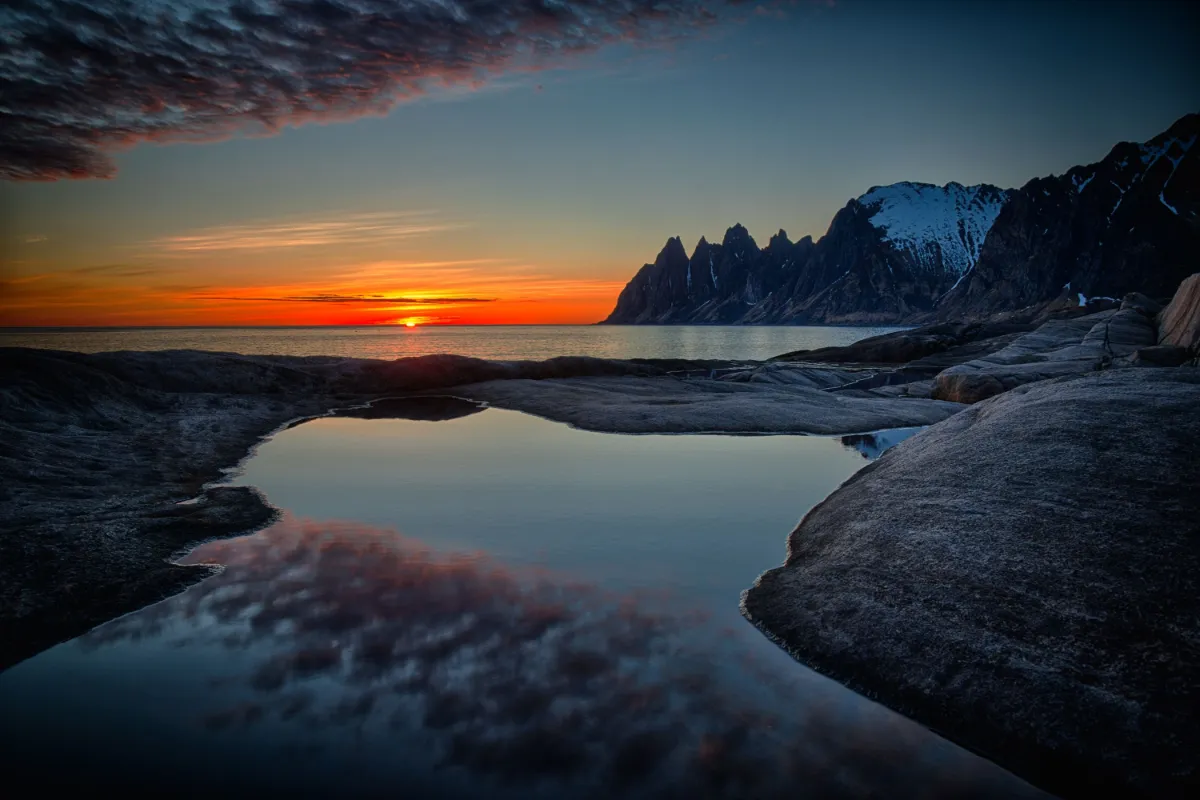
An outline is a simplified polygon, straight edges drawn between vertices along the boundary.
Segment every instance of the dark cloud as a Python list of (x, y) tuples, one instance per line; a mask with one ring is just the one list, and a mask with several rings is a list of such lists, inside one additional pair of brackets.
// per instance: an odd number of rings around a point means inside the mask
[(0, 178), (16, 180), (111, 177), (116, 169), (107, 151), (143, 141), (209, 140), (239, 133), (273, 133), (283, 126), (379, 113), (440, 83), (475, 85), (502, 71), (551, 67), (567, 56), (619, 41), (658, 41), (680, 36), (716, 20), (716, 10), (735, 0), (269, 0), (7, 0), (0, 8)]

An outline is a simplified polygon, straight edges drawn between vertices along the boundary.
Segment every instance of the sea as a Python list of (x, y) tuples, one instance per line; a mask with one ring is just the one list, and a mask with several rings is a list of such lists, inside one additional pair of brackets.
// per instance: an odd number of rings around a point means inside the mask
[(0, 328), (0, 347), (29, 347), (82, 352), (143, 351), (186, 349), (254, 355), (327, 356), (388, 359), (447, 353), (497, 360), (538, 360), (559, 356), (586, 356), (617, 359), (647, 358), (684, 359), (761, 360), (796, 350), (847, 345), (864, 338), (901, 329), (890, 327), (765, 326), (665, 326), (519, 325), (511, 326), (428, 326), (412, 328), (393, 326), (329, 327)]

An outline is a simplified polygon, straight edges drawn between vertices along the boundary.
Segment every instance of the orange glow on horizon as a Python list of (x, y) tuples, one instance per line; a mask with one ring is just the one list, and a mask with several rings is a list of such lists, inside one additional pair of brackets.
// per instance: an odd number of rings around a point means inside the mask
[[(397, 326), (521, 324), (590, 324), (606, 318), (624, 284), (626, 258), (603, 263), (551, 239), (502, 243), (460, 233), (471, 226), (444, 219), (430, 210), (297, 217), (187, 229), (113, 248), (102, 257), (77, 241), (33, 236), (0, 265), (0, 326), (22, 327), (151, 326)], [(537, 262), (526, 261), (525, 249), (535, 251)]]
[(436, 325), (545, 324), (591, 324), (603, 319), (612, 309), (623, 282), (534, 277), (512, 281), (490, 281), (484, 276), (467, 276), (479, 282), (473, 287), (463, 279), (462, 285), (419, 291), (364, 291), (361, 284), (321, 286), (306, 284), (219, 288), (137, 284), (122, 280), (58, 273), (45, 273), (10, 278), (0, 274), (0, 327), (197, 326), (361, 326), (390, 325), (408, 328)]

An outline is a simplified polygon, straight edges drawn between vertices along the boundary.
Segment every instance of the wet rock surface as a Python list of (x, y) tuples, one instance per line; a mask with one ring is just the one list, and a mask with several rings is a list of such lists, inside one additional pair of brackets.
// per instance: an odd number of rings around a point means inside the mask
[(844, 434), (890, 428), (933, 424), (961, 410), (959, 404), (923, 399), (843, 396), (796, 383), (776, 383), (696, 378), (673, 379), (626, 377), (539, 381), (517, 380), (488, 382), (456, 388), (456, 395), (570, 424), (586, 430), (627, 433), (785, 433)]
[(1200, 782), (1200, 730), (1194, 714), (1200, 700), (1200, 493), (1200, 369), (1114, 370), (1092, 376), (1023, 386), (970, 408), (898, 445), (811, 511), (789, 538), (786, 564), (763, 575), (743, 597), (745, 615), (803, 662), (918, 720), (1054, 792), (1083, 797), (1107, 789), (1161, 796), (1186, 796)]

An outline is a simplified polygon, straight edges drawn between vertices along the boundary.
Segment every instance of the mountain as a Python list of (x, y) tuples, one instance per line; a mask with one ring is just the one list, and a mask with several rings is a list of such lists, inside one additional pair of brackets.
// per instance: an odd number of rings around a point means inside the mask
[(1134, 290), (1167, 297), (1194, 268), (1192, 255), (1200, 249), (1200, 166), (1193, 145), (1200, 130), (1200, 115), (1191, 114), (1145, 144), (1121, 143), (1100, 163), (1072, 168), (1065, 175), (1035, 179), (1015, 191), (988, 185), (902, 183), (872, 188), (840, 210), (819, 242), (806, 237), (793, 244), (782, 229), (761, 250), (743, 225), (733, 225), (718, 246), (702, 238), (689, 257), (679, 237), (670, 239), (653, 263), (645, 265), (625, 287), (606, 323), (635, 324), (692, 323), (881, 323), (982, 316), (998, 311), (1054, 303), (1078, 304), (1094, 297), (1117, 297)]
[(1196, 271), (1196, 259), (1200, 249), (1200, 148), (1194, 147), (1200, 132), (1200, 114), (1190, 114), (1147, 143), (1120, 143), (1099, 163), (1073, 168), (1063, 175), (1032, 180), (1012, 195), (990, 230), (974, 269), (939, 305), (940, 318), (973, 316), (1058, 300), (1079, 305), (1094, 297), (1118, 298), (1133, 290), (1163, 298), (1171, 296), (1182, 280)]

